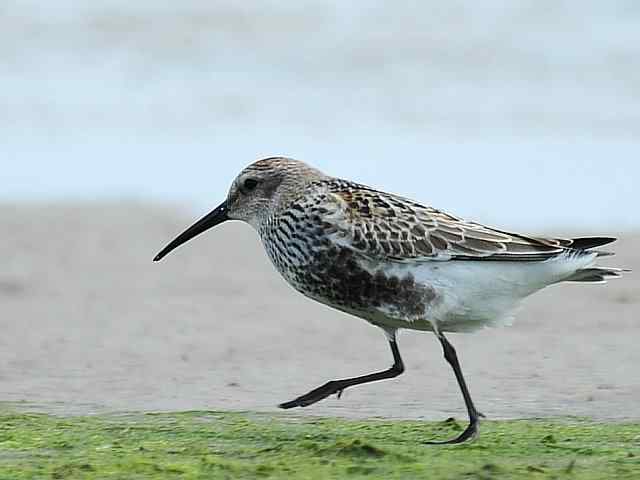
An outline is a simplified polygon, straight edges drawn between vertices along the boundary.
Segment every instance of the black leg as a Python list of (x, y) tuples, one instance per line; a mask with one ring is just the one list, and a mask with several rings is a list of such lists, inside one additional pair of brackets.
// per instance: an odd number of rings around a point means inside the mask
[(404, 366), (395, 338), (389, 338), (389, 344), (393, 354), (394, 364), (387, 370), (366, 375), (352, 378), (330, 381), (325, 384), (294, 400), (278, 405), (283, 409), (288, 409), (296, 407), (306, 407), (315, 403), (333, 394), (338, 394), (339, 399), (344, 389), (357, 385), (396, 377), (404, 372)]
[(479, 423), (479, 417), (482, 416), (476, 409), (470, 395), (464, 378), (460, 366), (455, 349), (441, 332), (436, 332), (443, 349), (445, 359), (452, 366), (459, 386), (462, 392), (469, 417), (469, 424), (465, 430), (457, 437), (451, 440), (436, 442), (431, 441), (425, 443), (433, 445), (438, 445), (457, 444), (462, 443), (477, 436)]

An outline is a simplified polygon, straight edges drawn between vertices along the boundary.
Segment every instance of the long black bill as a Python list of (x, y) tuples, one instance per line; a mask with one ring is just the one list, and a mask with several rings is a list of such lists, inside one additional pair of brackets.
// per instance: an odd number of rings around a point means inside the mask
[(165, 256), (175, 249), (193, 238), (206, 231), (228, 220), (228, 207), (226, 201), (186, 230), (165, 247), (154, 259), (155, 262), (162, 260)]

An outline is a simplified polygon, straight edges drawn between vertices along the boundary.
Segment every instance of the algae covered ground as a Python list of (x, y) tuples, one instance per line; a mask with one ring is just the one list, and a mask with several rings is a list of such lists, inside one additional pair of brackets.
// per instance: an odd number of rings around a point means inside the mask
[(369, 420), (365, 421), (226, 412), (192, 412), (172, 414), (140, 414), (70, 417), (17, 412), (6, 409), (0, 412), (0, 479), (233, 479), (276, 478), (297, 479), (393, 478), (464, 479), (640, 479), (640, 423), (596, 423), (579, 419), (498, 421), (483, 421), (481, 437), (475, 443), (459, 446), (436, 447), (421, 444), (427, 439), (448, 438), (462, 427), (456, 421), (434, 422)]

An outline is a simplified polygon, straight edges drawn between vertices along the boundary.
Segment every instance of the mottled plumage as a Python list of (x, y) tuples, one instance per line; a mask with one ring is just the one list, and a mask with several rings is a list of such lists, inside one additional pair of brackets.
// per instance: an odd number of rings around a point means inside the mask
[[(257, 228), (267, 253), (277, 268), (294, 288), (318, 301), (362, 317), (381, 327), (425, 329), (433, 329), (434, 323), (443, 331), (473, 330), (489, 324), (505, 323), (517, 300), (526, 296), (513, 297), (511, 287), (495, 293), (488, 286), (487, 293), (505, 297), (500, 303), (502, 311), (491, 310), (491, 298), (483, 298), (486, 306), (463, 317), (460, 313), (469, 310), (464, 298), (458, 305), (448, 301), (446, 288), (435, 279), (428, 283), (417, 281), (416, 277), (439, 276), (446, 280), (450, 271), (462, 265), (447, 262), (456, 261), (469, 261), (488, 272), (503, 264), (479, 265), (475, 261), (520, 262), (520, 270), (508, 272), (513, 266), (504, 266), (505, 274), (538, 269), (541, 261), (566, 257), (567, 271), (531, 285), (526, 290), (543, 288), (546, 284), (569, 279), (575, 272), (569, 259), (573, 257), (576, 265), (590, 264), (598, 254), (573, 248), (575, 244), (592, 247), (611, 242), (611, 238), (575, 239), (536, 238), (508, 233), (466, 221), (407, 199), (344, 180), (326, 177), (305, 183), (294, 198), (277, 209)], [(606, 269), (596, 273), (600, 280), (620, 274), (616, 270)], [(451, 303), (450, 310), (442, 307)], [(469, 281), (478, 281), (470, 276)]]
[(450, 443), (458, 443), (473, 437), (477, 432), (479, 414), (471, 401), (454, 349), (443, 334), (449, 331), (471, 331), (485, 326), (507, 323), (520, 300), (549, 285), (565, 281), (596, 282), (619, 276), (622, 270), (594, 267), (597, 257), (606, 253), (591, 250), (616, 240), (606, 237), (567, 239), (534, 237), (506, 232), (462, 219), (402, 197), (380, 191), (346, 180), (331, 177), (299, 161), (276, 157), (258, 161), (243, 170), (233, 183), (226, 202), (181, 235), (164, 249), (156, 259), (207, 229), (230, 218), (245, 221), (257, 230), (269, 257), (277, 269), (294, 288), (317, 301), (360, 317), (382, 328), (388, 336), (394, 358), (394, 366), (385, 371), (361, 377), (330, 382), (282, 406), (286, 408), (309, 405), (350, 386), (399, 375), (403, 369), (395, 335), (398, 328), (434, 331), (441, 343), (447, 360), (454, 369), (470, 416), (469, 428)]

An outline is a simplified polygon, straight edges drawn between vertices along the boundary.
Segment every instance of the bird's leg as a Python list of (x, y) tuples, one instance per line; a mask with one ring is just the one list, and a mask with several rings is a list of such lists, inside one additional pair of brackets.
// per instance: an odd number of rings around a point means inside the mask
[(474, 438), (478, 435), (479, 417), (483, 416), (475, 408), (462, 373), (455, 349), (452, 345), (446, 338), (442, 332), (436, 331), (436, 334), (443, 348), (444, 356), (448, 363), (452, 366), (459, 386), (462, 392), (469, 417), (469, 424), (465, 430), (457, 437), (451, 440), (445, 441), (431, 441), (426, 443), (432, 445), (437, 445), (458, 444)]
[(396, 377), (404, 372), (404, 365), (394, 336), (390, 336), (389, 341), (394, 360), (394, 364), (387, 370), (358, 377), (330, 381), (306, 394), (299, 397), (292, 401), (280, 404), (279, 407), (283, 409), (288, 409), (296, 407), (306, 407), (315, 403), (333, 394), (338, 394), (338, 398), (341, 396), (344, 389), (357, 385)]

